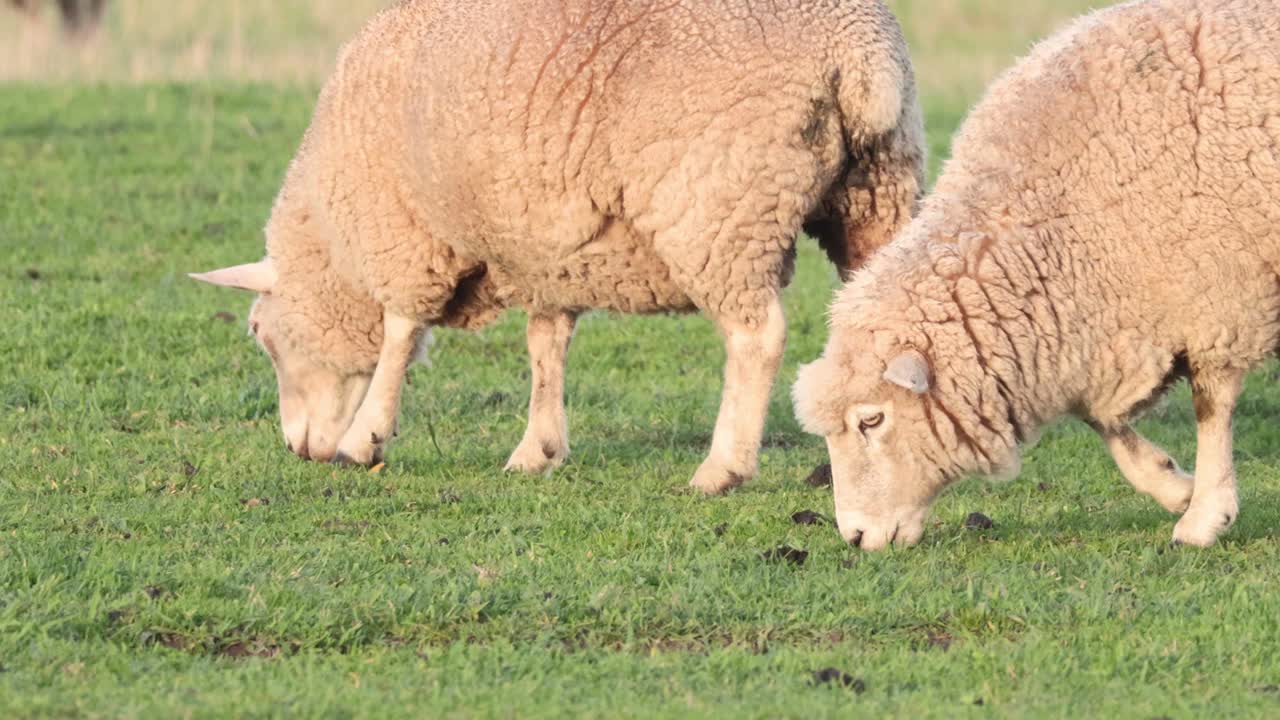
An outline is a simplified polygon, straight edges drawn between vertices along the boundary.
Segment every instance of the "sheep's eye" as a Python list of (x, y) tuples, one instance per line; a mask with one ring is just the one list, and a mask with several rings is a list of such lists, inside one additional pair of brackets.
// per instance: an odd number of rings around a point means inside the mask
[(859, 430), (864, 434), (870, 429), (876, 428), (881, 425), (884, 419), (883, 413), (877, 413), (877, 414), (867, 417), (861, 419), (859, 423)]

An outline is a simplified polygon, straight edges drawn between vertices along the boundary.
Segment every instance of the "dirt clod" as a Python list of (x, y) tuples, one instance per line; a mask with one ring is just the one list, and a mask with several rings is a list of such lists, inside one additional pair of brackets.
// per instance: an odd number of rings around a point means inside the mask
[(189, 647), (189, 643), (186, 637), (178, 633), (146, 631), (142, 635), (142, 641), (147, 644), (158, 644), (170, 649), (179, 650), (185, 650)]
[(830, 523), (830, 519), (821, 514), (811, 510), (804, 510), (792, 514), (791, 519), (796, 524), (809, 525), (813, 525), (825, 523)]
[(190, 462), (184, 460), (182, 466), (183, 475), (189, 478), (194, 476), (199, 472), (199, 468)]
[(728, 523), (722, 523), (713, 528), (713, 532), (716, 537), (722, 537), (728, 529)]
[(926, 641), (929, 647), (939, 649), (946, 652), (950, 647), (953, 641), (952, 636), (945, 632), (929, 630), (926, 635)]
[(787, 546), (781, 546), (765, 552), (760, 556), (765, 560), (774, 562), (783, 561), (799, 566), (805, 563), (809, 554), (807, 551), (794, 548)]
[(216, 653), (221, 656), (236, 659), (255, 657), (260, 658), (271, 658), (279, 654), (280, 648), (274, 645), (260, 645), (256, 643), (251, 644), (237, 641), (221, 647)]
[(1040, 482), (1037, 487), (1039, 491), (1044, 492), (1050, 491), (1051, 487), (1048, 483), (1044, 482)]
[(993, 528), (994, 524), (993, 520), (984, 514), (978, 512), (974, 512), (967, 515), (964, 525), (965, 529), (974, 530), (984, 530)]
[(42, 275), (41, 271), (38, 269), (33, 267), (26, 269), (26, 275), (29, 279), (33, 280), (37, 280), (41, 279)]
[(461, 500), (461, 496), (455, 492), (450, 490), (445, 490), (440, 493), (438, 497), (438, 502), (442, 505), (450, 505), (459, 503)]
[(437, 541), (439, 545), (446, 546), (450, 544), (450, 539), (447, 537), (442, 537)]
[(154, 585), (149, 585), (144, 588), (144, 592), (149, 598), (154, 599), (158, 598), (165, 593), (164, 588)]
[(243, 506), (247, 508), (255, 508), (261, 506), (269, 505), (271, 501), (267, 498), (259, 498), (255, 497), (253, 498), (241, 499), (240, 501)]
[(866, 689), (865, 682), (859, 677), (854, 677), (843, 671), (833, 667), (829, 667), (813, 672), (813, 681), (815, 685), (823, 685), (838, 684), (844, 687), (852, 689), (857, 694), (862, 694)]
[(808, 486), (816, 488), (830, 486), (832, 483), (832, 469), (830, 464), (821, 464), (814, 468), (814, 470), (806, 477), (805, 482)]

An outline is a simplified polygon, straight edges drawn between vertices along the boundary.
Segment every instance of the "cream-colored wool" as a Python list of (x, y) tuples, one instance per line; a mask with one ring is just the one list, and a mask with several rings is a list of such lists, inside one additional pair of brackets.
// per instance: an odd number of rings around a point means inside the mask
[[(1044, 424), (1067, 413), (1084, 418), (1101, 433), (1127, 480), (1181, 516), (1173, 535), (1177, 542), (1208, 546), (1238, 514), (1229, 422), (1244, 373), (1280, 348), (1280, 13), (1274, 0), (1145, 0), (1094, 13), (1042, 45), (994, 85), (955, 138), (953, 158), (915, 220), (846, 284), (831, 308), (831, 335), (823, 357), (803, 369), (792, 394), (806, 428), (826, 437), (833, 464), (835, 498), (842, 535), (866, 549), (918, 541), (927, 507), (946, 484), (964, 475), (1017, 471), (1019, 449)], [(1129, 426), (1178, 377), (1190, 377), (1199, 427), (1194, 480)]]
[(753, 475), (769, 392), (786, 338), (779, 293), (789, 279), (796, 236), (803, 227), (816, 237), (844, 272), (856, 266), (910, 218), (921, 190), (924, 141), (909, 59), (897, 23), (879, 0), (647, 1), (543, 0), (525, 2), (418, 0), (380, 13), (344, 50), (272, 212), (264, 261), (198, 276), (211, 282), (261, 291), (250, 322), (276, 365), (287, 442), (301, 456), (374, 462), (394, 430), (404, 370), (432, 325), (478, 328), (512, 305), (527, 308), (534, 383), (528, 430), (508, 466), (536, 473), (561, 463), (569, 450), (562, 396), (564, 362), (577, 314), (592, 308), (637, 313), (703, 310), (724, 333), (728, 354), (723, 402), (711, 450), (693, 483), (709, 493), (724, 490)]

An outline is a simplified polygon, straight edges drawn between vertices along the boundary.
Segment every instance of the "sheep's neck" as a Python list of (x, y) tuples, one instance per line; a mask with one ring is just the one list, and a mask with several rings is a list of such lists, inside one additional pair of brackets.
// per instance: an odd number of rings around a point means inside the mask
[(957, 240), (965, 265), (964, 271), (939, 278), (954, 322), (963, 332), (934, 328), (934, 344), (942, 344), (942, 332), (970, 347), (942, 351), (966, 359), (958, 373), (981, 378), (980, 382), (956, 382), (949, 385), (965, 409), (949, 411), (958, 430), (968, 435), (979, 465), (1000, 465), (998, 458), (1016, 445), (1034, 440), (1043, 425), (1073, 410), (1083, 388), (1073, 386), (1081, 374), (1071, 369), (1079, 366), (1084, 349), (1071, 286), (1069, 250), (1056, 228), (999, 225), (972, 217), (966, 231), (946, 233)]

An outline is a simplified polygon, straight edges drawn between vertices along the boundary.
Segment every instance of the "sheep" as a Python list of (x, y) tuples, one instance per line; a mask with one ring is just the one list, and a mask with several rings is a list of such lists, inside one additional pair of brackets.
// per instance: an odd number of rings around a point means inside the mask
[[(70, 36), (79, 37), (91, 34), (99, 25), (105, 8), (106, 0), (58, 0), (57, 4), (62, 21), (63, 30)], [(34, 16), (39, 10), (40, 0), (9, 0), (9, 4), (19, 11)]]
[(538, 0), (524, 3), (415, 1), (400, 4), (377, 15), (342, 52), (270, 214), (265, 259), (192, 277), (260, 293), (249, 315), (252, 333), (274, 361), (286, 446), (305, 459), (378, 463), (396, 429), (402, 378), (432, 326), (478, 329), (512, 306), (527, 309), (532, 382), (527, 428), (506, 469), (539, 474), (563, 463), (569, 450), (563, 395), (564, 364), (578, 314), (594, 309), (631, 313), (703, 311), (724, 335), (727, 356), (722, 402), (709, 453), (690, 483), (708, 494), (726, 491), (754, 475), (769, 395), (786, 341), (780, 292), (792, 275), (796, 238), (802, 228), (814, 237), (845, 274), (891, 237), (913, 214), (922, 188), (925, 144), (911, 65), (897, 21), (879, 0), (748, 2)]
[[(829, 338), (821, 358), (801, 368), (792, 392), (797, 416), (807, 431), (825, 437), (833, 469), (837, 525), (846, 541), (868, 550), (919, 542), (929, 505), (945, 486), (964, 475), (1016, 476), (1021, 450), (1045, 424), (1066, 414), (1081, 417), (1100, 434), (1126, 480), (1180, 518), (1173, 531), (1174, 542), (1206, 547), (1233, 524), (1239, 508), (1232, 459), (1231, 419), (1244, 374), (1280, 348), (1280, 16), (1271, 0), (1139, 0), (1088, 15), (1040, 45), (992, 86), (956, 135), (953, 155), (914, 220), (840, 289), (829, 310)], [(1194, 478), (1130, 425), (1179, 378), (1190, 378), (1198, 430)]]

